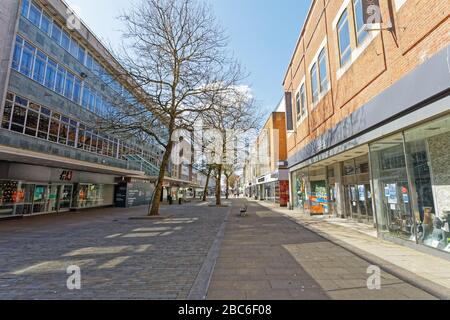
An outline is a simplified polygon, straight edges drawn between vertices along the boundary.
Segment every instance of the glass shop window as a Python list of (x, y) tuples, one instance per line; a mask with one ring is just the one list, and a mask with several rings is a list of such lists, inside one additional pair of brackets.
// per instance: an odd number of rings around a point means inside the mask
[(449, 152), (450, 148), (450, 115), (448, 115), (419, 127), (411, 129), (405, 132), (406, 150), (406, 155), (408, 167), (408, 173), (412, 182), (414, 198), (414, 217), (416, 221), (418, 242), (430, 247), (448, 252), (450, 252), (450, 160)]
[(379, 227), (380, 231), (385, 231), (395, 236), (408, 240), (415, 241), (415, 233), (411, 202), (411, 191), (409, 186), (405, 160), (400, 161), (401, 158), (405, 159), (403, 140), (402, 134), (396, 135), (371, 144), (370, 148), (372, 163), (372, 173)]

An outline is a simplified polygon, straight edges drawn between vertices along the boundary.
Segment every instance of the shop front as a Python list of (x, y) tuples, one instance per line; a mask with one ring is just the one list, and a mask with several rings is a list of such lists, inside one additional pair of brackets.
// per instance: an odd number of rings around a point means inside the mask
[(299, 168), (291, 171), (293, 210), (309, 215), (328, 215), (376, 226), (380, 237), (390, 240), (413, 243), (447, 252), (450, 251), (450, 113), (422, 124), (409, 127), (404, 130), (357, 147)]
[(328, 184), (326, 174), (327, 167), (308, 167), (293, 173), (293, 189), (294, 209), (302, 212), (308, 215), (321, 215), (328, 214), (330, 210), (328, 192)]
[[(370, 224), (374, 224), (372, 203), (373, 199), (370, 178), (370, 171), (368, 151), (368, 147), (364, 147), (359, 150), (345, 153), (294, 171), (291, 174), (293, 203), (292, 204), (293, 209), (302, 213), (309, 215), (317, 215), (342, 218)], [(361, 156), (356, 156), (360, 154), (364, 154)]]
[(6, 217), (48, 213), (63, 212), (73, 209), (80, 209), (114, 205), (114, 176), (61, 169), (13, 163), (0, 162), (0, 217)]
[(279, 205), (282, 207), (287, 207), (289, 200), (289, 190), (288, 171), (279, 171), (279, 172), (271, 174), (258, 178), (256, 185), (250, 193), (254, 195), (256, 200), (257, 199)]
[(23, 181), (5, 180), (0, 180), (0, 216), (26, 215), (31, 214), (62, 211), (70, 210), (73, 192), (73, 186), (64, 184), (49, 184), (31, 183)]
[(400, 238), (450, 253), (450, 114), (440, 118), (383, 139), (370, 144), (370, 151), (378, 226), (379, 232), (382, 236)]

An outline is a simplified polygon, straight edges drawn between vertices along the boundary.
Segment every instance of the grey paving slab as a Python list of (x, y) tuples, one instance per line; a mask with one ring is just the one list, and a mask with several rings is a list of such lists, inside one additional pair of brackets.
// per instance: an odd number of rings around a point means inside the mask
[(226, 229), (223, 243), (208, 292), (207, 299), (221, 299), (300, 300), (317, 300), (340, 299), (348, 300), (411, 299), (434, 299), (436, 298), (386, 272), (381, 272), (381, 290), (369, 290), (367, 284), (369, 263), (354, 254), (298, 224), (273, 210), (254, 202), (248, 202), (248, 217), (240, 217), (237, 213), (245, 200), (234, 200), (234, 209)]

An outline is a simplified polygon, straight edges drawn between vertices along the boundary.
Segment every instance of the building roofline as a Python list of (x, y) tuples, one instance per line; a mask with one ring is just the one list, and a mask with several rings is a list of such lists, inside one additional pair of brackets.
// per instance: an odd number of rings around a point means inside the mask
[(281, 104), (282, 104), (285, 99), (284, 95), (280, 100), (276, 107), (275, 108), (272, 112), (279, 112), (278, 109), (279, 109)]

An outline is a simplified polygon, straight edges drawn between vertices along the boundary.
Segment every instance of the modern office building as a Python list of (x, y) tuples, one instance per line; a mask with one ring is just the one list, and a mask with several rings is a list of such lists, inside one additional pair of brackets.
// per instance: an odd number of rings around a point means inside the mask
[(424, 1), (412, 0), (379, 1), (383, 23), (366, 28), (363, 9), (367, 0), (313, 0), (284, 80), (287, 106), (288, 147), (292, 202), (296, 211), (314, 215), (330, 215), (367, 223), (377, 228), (380, 237), (423, 250), (435, 249), (450, 252), (450, 65), (449, 5), (447, 1), (435, 0)]
[(275, 111), (270, 115), (256, 140), (247, 160), (244, 167), (244, 173), (245, 193), (247, 197), (253, 198), (278, 204), (283, 207), (287, 207), (289, 200), (289, 173), (287, 169), (286, 128), (286, 122), (285, 105), (284, 98)]
[(129, 103), (133, 97), (129, 84), (117, 81), (114, 76), (120, 65), (89, 29), (75, 17), (65, 2), (58, 0), (1, 0), (0, 5), (0, 97), (1, 101), (0, 158), (0, 216), (7, 217), (113, 205), (128, 206), (149, 203), (153, 188), (148, 177), (157, 175), (161, 150), (155, 146), (99, 131), (96, 122), (116, 105)]

